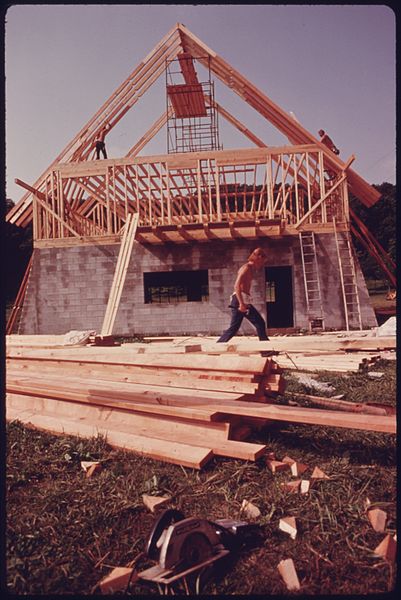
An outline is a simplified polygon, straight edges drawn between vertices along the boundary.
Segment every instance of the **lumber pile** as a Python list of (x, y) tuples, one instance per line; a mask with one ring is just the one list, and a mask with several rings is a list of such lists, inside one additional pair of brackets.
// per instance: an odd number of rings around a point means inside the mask
[(84, 436), (105, 435), (110, 444), (139, 452), (154, 458), (200, 469), (214, 456), (224, 456), (256, 461), (267, 450), (263, 444), (248, 443), (246, 439), (252, 428), (276, 421), (351, 428), (395, 433), (395, 415), (359, 414), (313, 408), (275, 405), (271, 403), (275, 395), (284, 391), (284, 380), (275, 360), (257, 353), (247, 355), (231, 352), (212, 354), (201, 352), (133, 352), (134, 344), (111, 347), (82, 346), (78, 347), (49, 347), (40, 343), (30, 346), (7, 344), (7, 419), (16, 419), (51, 431)]
[(244, 355), (265, 354), (274, 355), (275, 360), (280, 367), (287, 370), (315, 371), (323, 370), (341, 373), (361, 371), (371, 366), (387, 351), (386, 355), (387, 359), (395, 358), (396, 342), (396, 336), (375, 336), (370, 332), (341, 332), (310, 335), (274, 336), (268, 341), (259, 341), (254, 338), (242, 337), (236, 337), (226, 343), (216, 343), (215, 337), (202, 338), (196, 337), (188, 338), (153, 338), (147, 338), (150, 343), (144, 345), (140, 351), (148, 353), (165, 351), (193, 351), (196, 344), (200, 344), (203, 352), (211, 354), (231, 353)]
[[(156, 458), (200, 469), (214, 454), (255, 461), (264, 451), (265, 446), (242, 441), (245, 419), (238, 428), (238, 415), (230, 413), (230, 405), (237, 402), (257, 404), (266, 402), (266, 394), (283, 392), (283, 380), (279, 370), (273, 360), (259, 356), (234, 358), (230, 356), (213, 357), (197, 355), (196, 360), (191, 356), (183, 354), (146, 356), (115, 348), (82, 347), (78, 348), (9, 349), (7, 360), (7, 418), (19, 418), (39, 427), (56, 431), (88, 436), (103, 432), (112, 444), (133, 449)], [(228, 403), (228, 416), (222, 421), (217, 417), (216, 403), (219, 407)]]

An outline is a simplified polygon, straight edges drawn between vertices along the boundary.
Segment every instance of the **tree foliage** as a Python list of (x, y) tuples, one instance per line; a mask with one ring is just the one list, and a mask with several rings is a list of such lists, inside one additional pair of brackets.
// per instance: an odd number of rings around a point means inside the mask
[[(5, 298), (7, 303), (11, 302), (15, 299), (32, 252), (32, 226), (30, 225), (24, 228), (5, 222), (4, 225), (4, 234), (3, 247), (5, 259), (3, 262), (3, 268), (5, 284)], [(10, 210), (14, 204), (11, 199), (6, 199), (6, 211)]]
[[(386, 182), (379, 185), (373, 185), (382, 195), (381, 199), (374, 205), (369, 208), (365, 206), (350, 194), (350, 206), (355, 213), (373, 235), (395, 263), (396, 259), (396, 199), (395, 186)], [(380, 280), (387, 279), (383, 271), (375, 260), (356, 238), (353, 238), (353, 243), (363, 272), (366, 279)]]

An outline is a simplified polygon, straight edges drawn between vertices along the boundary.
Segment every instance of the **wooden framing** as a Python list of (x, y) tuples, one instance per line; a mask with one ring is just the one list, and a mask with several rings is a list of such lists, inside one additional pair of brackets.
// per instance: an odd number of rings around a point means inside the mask
[[(286, 150), (273, 150), (271, 167), (277, 168), (271, 181), (266, 177), (267, 204), (251, 215), (254, 219), (272, 212), (272, 205), (288, 223), (294, 226), (305, 213), (297, 214), (303, 202), (300, 193), (301, 178), (307, 181), (306, 190), (308, 210), (312, 210), (316, 193), (321, 199), (327, 193), (331, 202), (321, 203), (321, 218), (316, 210), (315, 217), (325, 223), (330, 217), (330, 204), (343, 210), (344, 192), (338, 200), (333, 191), (325, 190), (324, 169), (329, 169), (339, 176), (346, 171), (346, 179), (343, 183), (367, 206), (374, 204), (380, 196), (376, 190), (349, 168), (350, 160), (345, 163), (334, 154), (296, 121), (187, 29), (184, 25), (177, 23), (145, 58), (78, 133), (31, 187), (44, 194), (50, 206), (46, 214), (41, 205), (33, 210), (33, 194), (29, 190), (8, 213), (7, 220), (20, 226), (26, 226), (34, 217), (38, 219), (36, 240), (62, 239), (72, 233), (71, 217), (75, 217), (74, 225), (80, 229), (78, 237), (85, 235), (109, 235), (121, 226), (132, 203), (141, 202), (141, 195), (148, 194), (149, 208), (146, 218), (140, 215), (140, 225), (171, 224), (175, 220), (181, 224), (186, 223), (188, 208), (179, 210), (176, 202), (189, 203), (189, 198), (178, 197), (190, 176), (195, 183), (186, 188), (186, 196), (193, 194), (198, 207), (197, 222), (220, 221), (221, 188), (226, 184), (229, 173), (223, 165), (213, 164), (213, 177), (216, 183), (214, 193), (210, 178), (197, 163), (196, 153), (185, 154), (192, 166), (185, 167), (180, 159), (175, 169), (189, 169), (190, 173), (183, 172), (175, 177), (167, 175), (168, 189), (155, 186), (162, 175), (150, 156), (138, 163), (115, 161), (93, 161), (93, 143), (99, 129), (107, 123), (112, 129), (136, 103), (165, 70), (166, 62), (179, 58), (186, 85), (195, 85), (195, 78), (185, 65), (191, 61), (181, 59), (191, 57), (207, 67), (218, 78), (285, 135), (293, 146)], [(168, 113), (157, 120), (144, 136), (129, 151), (126, 157), (130, 162), (167, 121)], [(217, 104), (216, 109), (254, 143), (259, 146), (264, 143)], [(247, 150), (232, 151), (232, 164), (246, 165), (249, 159)], [(86, 199), (85, 188), (97, 210), (84, 213), (79, 205)], [(299, 153), (295, 159), (290, 158), (302, 146), (306, 146), (304, 159)], [(152, 210), (161, 199), (163, 189), (162, 214)], [(271, 186), (280, 182), (281, 190), (274, 198)], [(70, 212), (78, 207), (80, 216), (89, 218), (89, 224)], [(152, 164), (153, 175), (148, 169), (147, 176), (143, 172), (144, 164)], [(156, 161), (166, 166), (169, 157), (163, 156)], [(207, 193), (206, 202), (211, 210), (205, 211), (203, 193)], [(130, 179), (133, 171), (136, 179), (132, 188)], [(204, 160), (214, 160), (215, 156), (206, 156)], [(97, 232), (90, 231), (93, 223)], [(175, 205), (172, 213), (169, 204)], [(260, 198), (254, 197), (255, 205)], [(154, 223), (157, 218), (163, 222)]]
[(333, 219), (347, 227), (349, 221), (345, 174), (341, 174), (335, 184), (327, 187), (323, 176), (326, 156), (315, 144), (274, 148), (262, 147), (251, 149), (203, 152), (103, 160), (95, 162), (61, 163), (46, 176), (46, 194), (18, 180), (19, 184), (34, 191), (35, 204), (34, 217), (34, 242), (61, 239), (73, 236), (79, 238), (118, 235), (130, 213), (138, 213), (138, 240), (150, 243), (204, 241), (210, 239), (255, 238), (270, 235), (297, 235), (298, 228), (303, 227), (329, 231)]

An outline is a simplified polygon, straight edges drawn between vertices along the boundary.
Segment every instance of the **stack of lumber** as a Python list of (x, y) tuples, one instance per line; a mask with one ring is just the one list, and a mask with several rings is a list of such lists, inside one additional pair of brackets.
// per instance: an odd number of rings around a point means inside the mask
[(23, 347), (9, 344), (7, 350), (7, 419), (16, 419), (51, 431), (90, 437), (99, 433), (105, 435), (110, 444), (133, 450), (157, 459), (199, 469), (215, 455), (254, 460), (266, 452), (266, 446), (244, 441), (252, 427), (278, 421), (372, 430), (395, 433), (395, 416), (381, 416), (268, 404), (266, 394), (282, 393), (284, 381), (274, 359), (256, 354), (246, 356), (232, 352), (213, 355), (199, 352), (183, 353), (162, 352), (150, 354), (133, 352), (128, 344), (122, 347), (103, 347), (89, 346), (70, 348)]
[(265, 449), (264, 445), (252, 444), (237, 439), (244, 430), (244, 422), (240, 423), (235, 411), (229, 412), (226, 420), (212, 419), (216, 412), (215, 404), (222, 405), (252, 400), (255, 404), (266, 401), (265, 392), (282, 392), (283, 381), (273, 360), (258, 356), (234, 359), (230, 356), (212, 357), (199, 355), (195, 358), (184, 354), (147, 356), (116, 347), (110, 348), (83, 347), (55, 349), (9, 348), (7, 359), (7, 418), (18, 418), (49, 430), (82, 435), (94, 435), (98, 432), (105, 433), (110, 443), (140, 451), (153, 457), (199, 468), (215, 454), (255, 461)]
[(154, 352), (159, 352), (166, 348), (189, 349), (194, 348), (196, 344), (200, 344), (203, 352), (219, 354), (226, 352), (244, 355), (267, 353), (274, 354), (276, 363), (283, 369), (307, 371), (325, 370), (339, 373), (356, 372), (374, 364), (382, 355), (383, 351), (388, 350), (392, 352), (393, 356), (387, 354), (386, 358), (395, 358), (396, 336), (376, 337), (370, 332), (327, 333), (317, 335), (275, 336), (268, 341), (259, 341), (254, 338), (236, 337), (226, 343), (216, 343), (215, 338), (171, 338), (169, 342), (167, 338), (160, 338), (144, 347), (141, 351), (149, 353)]

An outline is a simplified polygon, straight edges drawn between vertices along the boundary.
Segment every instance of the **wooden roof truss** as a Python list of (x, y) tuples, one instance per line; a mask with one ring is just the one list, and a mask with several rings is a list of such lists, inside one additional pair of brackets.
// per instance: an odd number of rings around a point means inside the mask
[[(195, 239), (211, 239), (213, 230), (231, 231), (231, 236), (261, 235), (273, 230), (278, 234), (295, 232), (300, 228), (317, 225), (325, 227), (335, 216), (337, 223), (348, 223), (348, 186), (361, 201), (370, 206), (380, 198), (379, 193), (349, 167), (354, 157), (345, 163), (264, 94), (181, 24), (176, 24), (92, 117), (33, 185), (22, 184), (28, 191), (7, 215), (7, 220), (23, 227), (34, 218), (35, 241), (119, 234), (129, 212), (139, 212), (138, 239), (159, 243), (168, 239), (168, 228), (181, 229), (174, 241), (189, 241)], [(291, 145), (278, 148), (270, 148), (209, 95), (204, 93), (205, 106), (213, 106), (219, 114), (246, 136), (257, 148), (226, 151), (218, 150), (143, 157), (137, 156), (174, 114), (174, 106), (170, 105), (124, 158), (94, 161), (93, 143), (98, 131), (107, 123), (113, 128), (165, 71), (167, 63), (178, 59), (186, 85), (197, 85), (197, 79), (188, 57), (198, 61), (287, 137)], [(335, 176), (330, 182), (327, 178), (327, 171)], [(265, 221), (270, 223), (264, 229), (260, 224)]]
[[(235, 151), (219, 151), (104, 160), (88, 163), (62, 163), (50, 171), (44, 181), (45, 193), (19, 182), (34, 193), (34, 237), (36, 241), (74, 237), (108, 236), (119, 235), (129, 213), (138, 213), (139, 219), (138, 239), (158, 243), (169, 240), (182, 242), (193, 241), (193, 237), (183, 234), (183, 227), (187, 225), (199, 230), (198, 240), (211, 239), (203, 230), (213, 225), (221, 229), (220, 238), (227, 239), (238, 236), (237, 228), (241, 228), (245, 222), (254, 224), (251, 232), (242, 229), (242, 237), (264, 235), (298, 234), (299, 228), (330, 228), (334, 217), (337, 223), (346, 223), (348, 218), (348, 195), (345, 172), (329, 182), (325, 176), (325, 154), (315, 145), (243, 150), (240, 155)], [(270, 227), (256, 234), (255, 221), (269, 221)], [(163, 228), (171, 229), (177, 229), (176, 235), (163, 236)]]

